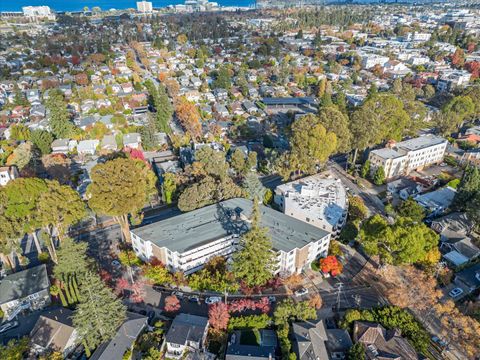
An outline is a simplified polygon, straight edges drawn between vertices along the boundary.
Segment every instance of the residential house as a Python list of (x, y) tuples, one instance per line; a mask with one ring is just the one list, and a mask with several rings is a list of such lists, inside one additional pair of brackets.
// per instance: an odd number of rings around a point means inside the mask
[(244, 101), (242, 105), (245, 110), (246, 111), (251, 114), (256, 113), (258, 109), (256, 105), (253, 102), (249, 101)]
[(367, 359), (372, 360), (382, 359), (401, 360), (416, 360), (420, 358), (411, 344), (405, 338), (401, 337), (400, 331), (396, 329), (386, 330), (381, 324), (361, 321), (355, 321), (353, 332), (353, 339), (355, 343), (359, 342), (364, 345), (366, 352), (365, 352)]
[(72, 321), (73, 311), (66, 308), (57, 308), (42, 313), (35, 324), (34, 328), (30, 333), (30, 339), (31, 351), (37, 356), (46, 354), (52, 352), (60, 352), (65, 359), (76, 348), (79, 339), (77, 331), (74, 327)]
[(77, 150), (78, 154), (83, 155), (94, 155), (96, 152), (98, 144), (99, 146), (100, 141), (96, 139), (92, 139), (94, 140), (83, 140), (78, 143)]
[(40, 101), (40, 95), (39, 90), (35, 89), (30, 89), (25, 92), (25, 95), (29, 103), (38, 102)]
[(228, 91), (224, 89), (218, 88), (214, 90), (214, 95), (217, 101), (226, 101), (228, 98)]
[[(216, 256), (230, 257), (238, 249), (239, 239), (250, 227), (249, 219), (252, 209), (252, 201), (245, 199), (237, 198), (224, 201), (151, 224), (136, 228), (131, 230), (133, 248), (136, 254), (146, 262), (155, 258), (161, 261), (172, 271), (182, 271), (189, 274), (201, 269), (208, 260)], [(299, 273), (318, 257), (327, 255), (330, 239), (330, 233), (317, 227), (264, 206), (260, 204), (261, 218), (261, 226), (269, 229), (273, 249), (276, 254), (277, 266), (274, 273), (288, 274)]]
[(14, 164), (10, 166), (6, 166), (0, 167), (0, 186), (5, 186), (9, 182), (19, 177), (19, 173), (17, 168)]
[(473, 150), (468, 150), (463, 153), (461, 160), (460, 160), (462, 164), (471, 164), (480, 167), (480, 149), (471, 149)]
[(101, 148), (102, 150), (111, 151), (116, 151), (117, 149), (117, 145), (115, 137), (115, 135), (105, 135), (102, 140), (101, 144)]
[(50, 304), (50, 295), (49, 291), (50, 285), (47, 272), (46, 265), (43, 264), (38, 266), (34, 267), (8, 275), (1, 280), (0, 285), (0, 308), (4, 313), (7, 320), (13, 319), (18, 313), (24, 310), (35, 310), (40, 309)]
[(320, 320), (315, 320), (303, 322), (295, 322), (292, 324), (293, 342), (293, 350), (297, 356), (297, 360), (328, 359), (345, 359), (347, 351), (352, 345), (352, 341), (347, 331), (343, 329), (326, 329), (324, 322), (321, 318)]
[(456, 190), (450, 187), (445, 187), (437, 190), (420, 195), (415, 196), (414, 200), (425, 209), (429, 217), (433, 217), (438, 216), (444, 213), (446, 209), (450, 207), (456, 194)]
[(57, 139), (52, 142), (51, 147), (53, 155), (54, 154), (62, 153), (63, 154), (67, 154), (67, 153), (72, 151), (76, 146), (77, 148), (77, 141), (75, 140), (63, 139)]
[(172, 359), (180, 359), (186, 351), (198, 352), (196, 351), (203, 350), (209, 325), (208, 318), (189, 314), (180, 313), (174, 319), (165, 337), (166, 351), (166, 357)]
[(251, 341), (246, 340), (247, 337), (252, 334), (251, 330), (238, 330), (233, 332), (230, 336), (227, 347), (225, 360), (270, 360), (275, 358), (277, 343), (277, 338), (275, 332), (272, 330), (263, 329), (258, 331), (259, 336), (256, 344)]
[(95, 351), (89, 359), (92, 360), (117, 360), (122, 359), (124, 355), (127, 351), (132, 349), (138, 337), (147, 326), (147, 317), (135, 313), (127, 312), (127, 318), (119, 328), (113, 338), (109, 341), (100, 345)]
[(392, 181), (387, 184), (387, 194), (391, 196), (394, 195), (398, 196), (400, 199), (405, 200), (418, 194), (423, 190), (423, 186), (410, 178), (401, 177), (399, 179)]
[(338, 235), (346, 221), (348, 204), (346, 190), (340, 179), (335, 178), (331, 173), (325, 172), (290, 182), (279, 186), (275, 189), (274, 202), (281, 210), (285, 214), (329, 232), (334, 236)]
[(432, 221), (431, 228), (439, 234), (440, 234), (440, 248), (444, 259), (454, 266), (460, 266), (480, 256), (480, 250), (472, 241), (469, 235), (473, 227), (473, 223), (468, 218), (466, 213), (455, 212)]
[(463, 289), (467, 290), (468, 294), (480, 288), (480, 263), (478, 263), (461, 271), (456, 274), (454, 280), (455, 284)]
[(141, 146), (141, 135), (138, 133), (129, 133), (123, 135), (123, 145), (126, 147), (133, 149), (139, 149)]

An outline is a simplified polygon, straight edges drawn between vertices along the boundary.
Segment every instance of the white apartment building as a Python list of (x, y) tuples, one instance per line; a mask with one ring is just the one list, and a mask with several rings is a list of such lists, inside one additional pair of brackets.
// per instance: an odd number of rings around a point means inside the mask
[(6, 166), (0, 167), (0, 186), (5, 186), (10, 181), (14, 180), (19, 177), (19, 174), (16, 166), (12, 165), (13, 166)]
[(29, 18), (33, 20), (44, 18), (47, 19), (54, 19), (55, 15), (51, 10), (49, 6), (25, 6), (27, 7), (22, 7), (22, 9), (24, 16)]
[(347, 192), (340, 179), (335, 179), (330, 172), (314, 175), (278, 186), (275, 190), (274, 201), (285, 214), (329, 232), (334, 236), (338, 235), (346, 220), (347, 210), (348, 206), (347, 199)]
[(380, 165), (384, 168), (386, 180), (403, 175), (408, 175), (411, 171), (421, 169), (430, 165), (442, 162), (448, 141), (443, 138), (429, 134), (420, 137), (393, 144), (390, 148), (386, 148), (370, 151), (369, 158), (371, 165), (371, 171), (374, 172)]
[(383, 66), (385, 64), (390, 60), (388, 57), (374, 54), (366, 54), (361, 57), (362, 65), (363, 69), (370, 69), (377, 65)]
[(153, 9), (152, 2), (146, 1), (141, 1), (136, 3), (137, 7), (137, 11), (141, 13), (152, 13)]
[(464, 70), (448, 70), (441, 73), (437, 83), (437, 89), (440, 91), (449, 91), (455, 88), (461, 88), (466, 86), (470, 81), (471, 75), (468, 71)]
[[(216, 256), (230, 257), (239, 247), (240, 237), (251, 227), (249, 218), (252, 208), (252, 201), (245, 199), (238, 198), (228, 200), (183, 214), (178, 216), (131, 230), (132, 245), (135, 252), (142, 260), (147, 261), (156, 258), (166, 265), (172, 272), (181, 271), (188, 275), (200, 269), (211, 259)], [(330, 239), (330, 233), (322, 229), (276, 211), (260, 204), (261, 220), (261, 226), (267, 228), (278, 262), (275, 272), (287, 275), (300, 272), (318, 257), (327, 256)]]

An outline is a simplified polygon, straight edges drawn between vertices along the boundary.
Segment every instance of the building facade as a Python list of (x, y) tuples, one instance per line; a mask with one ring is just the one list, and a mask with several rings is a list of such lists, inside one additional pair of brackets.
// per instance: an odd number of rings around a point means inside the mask
[[(221, 256), (228, 258), (239, 249), (240, 237), (251, 228), (249, 217), (252, 210), (252, 202), (246, 199), (237, 198), (228, 200), (183, 214), (175, 217), (131, 230), (131, 234), (133, 249), (140, 258), (146, 261), (156, 258), (166, 265), (172, 272), (181, 271), (188, 275), (201, 269), (212, 257)], [(267, 228), (277, 260), (277, 266), (274, 272), (284, 275), (299, 273), (318, 257), (327, 256), (330, 239), (330, 233), (317, 227), (291, 217), (264, 206), (260, 204), (261, 218), (261, 226)]]
[(141, 1), (136, 3), (137, 7), (137, 11), (141, 13), (150, 13), (153, 11), (152, 2), (146, 1)]
[(0, 186), (4, 186), (7, 185), (10, 181), (14, 180), (19, 177), (19, 174), (16, 166), (12, 165), (13, 166), (8, 166), (0, 167)]
[(423, 136), (396, 143), (389, 147), (371, 151), (369, 157), (372, 173), (381, 166), (385, 169), (385, 178), (389, 179), (404, 175), (408, 175), (411, 171), (418, 170), (431, 165), (441, 163), (443, 160), (447, 144), (447, 140), (438, 136), (430, 135)]
[(285, 214), (329, 232), (334, 236), (338, 235), (346, 221), (348, 205), (347, 202), (347, 192), (340, 179), (334, 178), (331, 173), (327, 172), (326, 173), (318, 174), (284, 184), (277, 187), (274, 196), (274, 202), (282, 211)]

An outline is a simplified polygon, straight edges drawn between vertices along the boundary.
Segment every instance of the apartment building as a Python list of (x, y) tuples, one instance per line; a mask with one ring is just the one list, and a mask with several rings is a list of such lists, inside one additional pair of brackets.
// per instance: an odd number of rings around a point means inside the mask
[(340, 179), (335, 179), (330, 172), (325, 172), (294, 181), (278, 186), (275, 191), (274, 197), (274, 201), (285, 214), (329, 232), (334, 236), (338, 235), (346, 220), (348, 204), (346, 190)]
[[(172, 272), (180, 271), (189, 274), (201, 269), (210, 259), (216, 256), (223, 256), (228, 258), (239, 249), (240, 236), (250, 229), (250, 217), (252, 209), (252, 201), (241, 198), (236, 198), (225, 201), (131, 230), (132, 243), (135, 254), (145, 261), (156, 258), (166, 265)], [(330, 233), (322, 229), (276, 211), (260, 204), (261, 220), (261, 226), (267, 228), (277, 260), (277, 267), (275, 272), (284, 275), (299, 273), (315, 259), (327, 255), (330, 239)]]
[(379, 65), (383, 67), (390, 59), (388, 57), (374, 54), (367, 54), (361, 57), (362, 67), (365, 69), (370, 69), (377, 65)]
[(411, 139), (401, 142), (391, 144), (390, 147), (371, 151), (369, 157), (372, 174), (380, 165), (384, 168), (386, 180), (404, 175), (408, 175), (412, 170), (419, 170), (430, 165), (442, 162), (443, 160), (447, 144), (447, 140), (443, 138), (429, 134), (421, 137)]
[(150, 13), (153, 11), (152, 2), (146, 1), (140, 1), (136, 3), (137, 7), (137, 11), (141, 13)]

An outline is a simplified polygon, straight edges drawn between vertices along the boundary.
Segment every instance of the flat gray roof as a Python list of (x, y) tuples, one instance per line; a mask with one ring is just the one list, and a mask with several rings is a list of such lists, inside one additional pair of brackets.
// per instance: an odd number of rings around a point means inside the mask
[(390, 148), (384, 148), (380, 149), (374, 150), (371, 152), (379, 156), (384, 159), (393, 159), (405, 156), (405, 154), (402, 154), (397, 151)]
[(397, 143), (395, 147), (403, 149), (410, 151), (414, 151), (443, 143), (445, 143), (447, 140), (441, 137), (430, 134), (422, 136), (404, 141)]
[[(249, 222), (243, 219), (250, 216), (252, 209), (252, 201), (241, 198), (235, 198), (179, 215), (175, 217), (134, 229), (131, 232), (144, 240), (149, 241), (160, 247), (165, 247), (172, 251), (181, 253), (192, 250), (198, 247), (233, 234), (240, 235), (249, 230)], [(309, 243), (320, 239), (328, 235), (328, 232), (267, 207), (260, 205), (261, 217), (261, 226), (266, 227), (274, 249), (288, 252), (296, 248), (302, 248)]]

